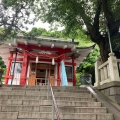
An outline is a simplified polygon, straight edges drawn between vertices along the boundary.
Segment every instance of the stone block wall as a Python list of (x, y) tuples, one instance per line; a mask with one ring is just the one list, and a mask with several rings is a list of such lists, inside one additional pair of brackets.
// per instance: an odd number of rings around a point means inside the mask
[(120, 105), (120, 82), (116, 81), (108, 83), (102, 85), (98, 87), (96, 87), (96, 88), (109, 98), (116, 103)]

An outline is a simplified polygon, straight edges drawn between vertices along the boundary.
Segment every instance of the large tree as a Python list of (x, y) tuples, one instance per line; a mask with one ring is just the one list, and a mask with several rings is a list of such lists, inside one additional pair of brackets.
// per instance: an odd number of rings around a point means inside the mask
[(1, 27), (0, 32), (0, 38), (5, 39), (6, 37), (6, 36), (10, 35), (14, 35), (21, 29), (26, 28), (26, 24), (33, 24), (35, 20), (36, 19), (32, 16), (30, 16), (32, 12), (35, 8), (36, 5), (35, 0), (0, 0), (0, 29)]
[[(65, 26), (66, 29), (69, 34), (71, 31), (74, 32), (79, 29), (81, 29), (81, 30), (86, 28), (86, 33), (94, 43), (98, 44), (98, 45), (100, 49), (101, 59), (102, 57), (103, 62), (107, 60), (108, 56), (109, 51), (110, 53), (108, 35), (106, 29), (106, 24), (107, 24), (111, 37), (112, 38), (116, 37), (114, 36), (118, 34), (119, 34), (120, 16), (120, 1), (118, 0), (43, 0), (40, 3), (40, 9), (39, 9), (36, 11), (40, 18), (41, 19), (50, 23), (57, 22), (58, 22)], [(111, 39), (112, 44), (116, 44), (115, 40), (116, 39)]]

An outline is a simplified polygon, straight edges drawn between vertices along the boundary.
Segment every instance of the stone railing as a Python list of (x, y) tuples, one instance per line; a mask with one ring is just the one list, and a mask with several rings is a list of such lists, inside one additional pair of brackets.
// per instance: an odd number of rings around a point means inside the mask
[(117, 59), (118, 69), (119, 75), (120, 77), (120, 59)]
[(101, 63), (100, 59), (97, 60), (95, 64), (95, 73), (96, 81), (94, 85), (96, 87), (100, 86), (101, 85), (115, 81), (120, 81), (120, 59), (117, 59), (114, 55), (114, 53), (110, 53), (109, 56), (108, 61), (104, 62), (106, 63)]

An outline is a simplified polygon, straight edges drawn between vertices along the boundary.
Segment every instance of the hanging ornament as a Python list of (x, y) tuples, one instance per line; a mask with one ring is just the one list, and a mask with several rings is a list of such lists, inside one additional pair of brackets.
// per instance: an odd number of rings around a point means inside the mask
[(39, 59), (37, 55), (36, 60), (36, 62), (37, 64)]
[(55, 65), (55, 61), (53, 57), (52, 60), (52, 65)]

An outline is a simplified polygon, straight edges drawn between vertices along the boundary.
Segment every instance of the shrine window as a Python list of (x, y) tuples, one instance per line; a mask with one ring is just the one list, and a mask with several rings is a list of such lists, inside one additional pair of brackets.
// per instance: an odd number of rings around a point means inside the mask
[(22, 67), (22, 63), (18, 62), (12, 62), (10, 73), (10, 75), (14, 75), (19, 73), (20, 75)]
[(65, 66), (67, 77), (68, 79), (72, 79), (72, 66)]

